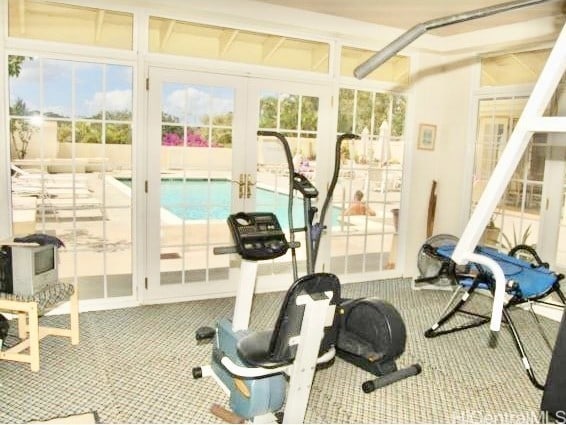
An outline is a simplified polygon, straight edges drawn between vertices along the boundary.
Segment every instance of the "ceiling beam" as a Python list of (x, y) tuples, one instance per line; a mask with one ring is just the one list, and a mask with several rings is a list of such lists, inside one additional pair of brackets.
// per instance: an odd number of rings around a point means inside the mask
[(311, 70), (316, 71), (324, 62), (328, 60), (329, 56), (329, 49), (327, 45), (321, 45), (313, 48), (311, 56), (312, 57), (311, 64)]
[(232, 45), (240, 31), (235, 29), (224, 29), (219, 39), (220, 57), (224, 56), (228, 50)]
[(25, 14), (25, 0), (19, 0), (18, 3), (18, 10), (19, 24), (19, 28), (20, 34), (25, 34), (26, 30), (26, 28), (25, 21), (26, 23)]
[(482, 66), (481, 68), (481, 72), (482, 76), (486, 78), (491, 84), (497, 84), (497, 80), (492, 74), (487, 71), (486, 66)]
[(526, 70), (531, 74), (531, 76), (536, 78), (539, 74), (540, 70), (537, 72), (530, 66), (523, 61), (515, 54), (510, 54), (510, 58), (514, 61), (520, 66)]
[(272, 56), (280, 47), (286, 39), (285, 37), (273, 36), (269, 36), (263, 44), (263, 62), (268, 61)]
[(394, 75), (394, 81), (395, 81), (402, 84), (407, 76), (409, 75), (409, 71), (408, 67), (404, 67), (406, 68), (401, 68), (401, 71)]
[(99, 42), (102, 32), (103, 23), (105, 14), (105, 10), (99, 9), (97, 12), (96, 18), (95, 31), (95, 42)]
[[(160, 47), (162, 49), (165, 47), (169, 40), (173, 31), (175, 24), (176, 20), (170, 19), (167, 23), (166, 27), (164, 31), (160, 31), (162, 32)], [(163, 25), (161, 29), (163, 30)]]

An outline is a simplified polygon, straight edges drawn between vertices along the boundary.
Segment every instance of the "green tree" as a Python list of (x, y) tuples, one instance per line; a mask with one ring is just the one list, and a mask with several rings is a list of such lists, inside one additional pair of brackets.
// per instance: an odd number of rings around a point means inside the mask
[(262, 98), (260, 102), (260, 115), (259, 124), (260, 128), (277, 128), (277, 120), (278, 100), (276, 96), (271, 96)]
[(407, 101), (406, 97), (398, 95), (393, 97), (393, 112), (392, 117), (391, 132), (392, 136), (396, 136), (399, 137), (403, 135), (404, 131), (406, 111), (407, 105)]
[[(23, 62), (26, 60), (26, 56), (18, 56), (10, 55), (8, 58), (8, 73), (9, 77), (18, 77), (21, 71), (21, 67)], [(33, 58), (29, 58), (30, 60)]]
[(131, 144), (132, 137), (131, 126), (128, 124), (106, 124), (106, 144)]
[(81, 121), (77, 121), (75, 124), (75, 141), (78, 143), (102, 143), (101, 137), (102, 131), (101, 132), (102, 127), (100, 123), (96, 123)]
[(318, 126), (318, 105), (319, 107), (318, 97), (303, 96), (301, 102), (301, 129), (309, 131), (316, 131)]
[[(10, 139), (12, 151), (17, 159), (24, 159), (27, 153), (28, 146), (32, 136), (36, 130), (27, 119), (22, 119), (12, 118), (10, 121)], [(18, 78), (21, 72), (23, 62), (27, 59), (32, 60), (32, 58), (27, 58), (24, 56), (18, 56), (10, 55), (8, 58), (8, 74), (10, 78)], [(29, 111), (23, 99), (17, 98), (9, 109), (10, 116), (25, 116), (30, 115), (31, 111)]]

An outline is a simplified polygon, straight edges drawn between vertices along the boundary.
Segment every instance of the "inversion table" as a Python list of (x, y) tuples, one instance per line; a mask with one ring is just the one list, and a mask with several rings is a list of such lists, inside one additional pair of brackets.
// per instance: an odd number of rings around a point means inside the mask
[[(423, 245), (419, 254), (419, 268), (422, 275), (416, 282), (448, 282), (456, 287), (454, 294), (438, 320), (425, 332), (425, 336), (430, 338), (483, 325), (490, 321), (492, 317), (463, 309), (477, 289), (484, 289), (493, 294), (495, 290), (495, 280), (492, 274), (480, 264), (470, 263), (465, 267), (455, 265), (451, 258), (457, 242), (456, 238), (444, 235), (431, 238)], [(535, 375), (516, 327), (510, 316), (510, 307), (535, 301), (556, 305), (552, 303), (540, 300), (555, 292), (563, 305), (559, 307), (564, 307), (566, 299), (560, 287), (560, 281), (565, 276), (550, 271), (548, 263), (543, 262), (533, 248), (527, 245), (518, 245), (506, 254), (489, 247), (478, 246), (474, 252), (492, 259), (501, 267), (506, 279), (506, 299), (503, 310), (503, 323), (507, 324), (528, 376), (535, 387), (543, 389), (544, 385), (540, 384)], [(446, 329), (443, 325), (450, 321), (458, 312), (475, 317), (467, 323)], [(464, 294), (458, 299), (462, 289)]]

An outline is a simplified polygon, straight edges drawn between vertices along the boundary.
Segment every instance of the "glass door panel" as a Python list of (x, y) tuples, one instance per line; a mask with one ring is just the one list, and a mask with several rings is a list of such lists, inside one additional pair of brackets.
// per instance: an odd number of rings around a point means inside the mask
[(357, 140), (345, 140), (341, 146), (341, 162), (339, 178), (333, 197), (333, 205), (336, 217), (332, 224), (332, 259), (330, 271), (341, 276), (395, 269), (397, 261), (398, 218), (401, 205), (401, 193), (403, 173), (405, 111), (408, 104), (405, 96), (382, 92), (374, 92), (342, 88), (339, 95), (338, 134), (355, 133), (361, 137)]
[(242, 174), (233, 164), (243, 167), (244, 147), (240, 147), (242, 124), (235, 119), (244, 112), (245, 80), (215, 75), (153, 69), (150, 73), (150, 129), (151, 135), (148, 160), (148, 238), (149, 282), (145, 300), (164, 298), (200, 297), (229, 291), (230, 255), (214, 255), (213, 247), (231, 245), (232, 241), (225, 219), (232, 211), (243, 209), (243, 199), (238, 199), (240, 183), (232, 176)]
[(59, 277), (62, 281), (78, 283), (80, 300), (133, 296), (132, 233), (132, 198), (130, 189), (120, 182), (120, 178), (132, 179), (132, 115), (133, 69), (129, 66), (113, 64), (74, 61), (37, 57), (9, 56), (10, 117), (9, 122), (13, 230), (14, 236), (24, 236), (33, 233), (43, 233), (55, 236), (62, 240), (66, 246), (59, 249)]
[[(293, 170), (306, 176), (319, 191), (319, 198), (312, 201), (313, 206), (321, 206), (327, 193), (321, 189), (324, 178), (328, 176), (328, 169), (320, 173), (317, 164), (322, 159), (323, 163), (330, 163), (329, 153), (332, 145), (328, 143), (328, 130), (322, 124), (324, 113), (329, 110), (329, 90), (324, 87), (300, 84), (292, 84), (266, 80), (258, 83), (251, 89), (258, 106), (257, 116), (259, 130), (280, 132), (288, 141), (292, 158)], [(298, 276), (306, 274), (306, 257), (305, 232), (300, 230), (305, 228), (305, 206), (302, 196), (296, 191), (294, 195), (291, 220), (289, 220), (288, 204), (290, 191), (289, 164), (282, 144), (277, 138), (268, 136), (258, 136), (257, 141), (256, 194), (255, 210), (274, 212), (290, 240), (291, 236), (289, 230), (291, 221), (294, 230), (294, 239), (302, 244), (296, 251)], [(290, 250), (286, 255), (270, 262), (261, 262), (259, 269), (260, 279), (265, 276), (286, 274), (288, 280), (292, 273)], [(314, 222), (320, 220), (316, 215)], [(321, 156), (321, 149), (326, 151)]]
[[(543, 189), (542, 202), (545, 213), (541, 231), (544, 235), (545, 245), (541, 256), (550, 263), (554, 270), (566, 274), (566, 134), (562, 133), (548, 134), (549, 144), (548, 156), (545, 166), (545, 184)], [(553, 106), (549, 115), (560, 116), (566, 116), (566, 88), (562, 85), (557, 92)]]
[[(539, 232), (541, 203), (544, 174), (544, 166), (548, 148), (546, 134), (535, 134), (519, 163), (492, 218), (490, 225), (495, 230), (486, 231), (480, 243), (497, 247), (504, 252), (519, 244), (536, 245)], [(476, 205), (511, 134), (527, 101), (527, 96), (514, 97), (503, 97), (480, 99), (478, 107), (478, 123), (473, 190), (472, 195), (472, 205)]]

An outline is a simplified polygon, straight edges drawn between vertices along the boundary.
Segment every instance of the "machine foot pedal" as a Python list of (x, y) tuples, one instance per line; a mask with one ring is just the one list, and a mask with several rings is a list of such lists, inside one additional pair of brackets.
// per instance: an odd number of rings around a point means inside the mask
[(217, 404), (213, 404), (210, 409), (211, 413), (228, 423), (235, 424), (241, 424), (245, 423), (245, 419), (241, 417), (233, 412)]
[(202, 368), (200, 367), (195, 367), (192, 369), (192, 373), (193, 379), (197, 379), (202, 378), (203, 374)]
[(197, 330), (195, 335), (195, 339), (196, 339), (198, 343), (205, 343), (210, 341), (215, 335), (216, 331), (215, 329), (211, 327), (206, 326), (198, 329)]
[(364, 393), (370, 393), (377, 389), (381, 388), (406, 378), (412, 376), (420, 374), (422, 370), (421, 366), (419, 364), (415, 364), (408, 367), (388, 374), (376, 379), (364, 382), (362, 386)]

